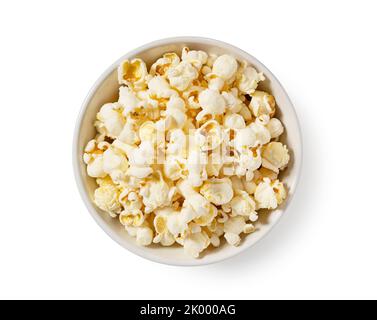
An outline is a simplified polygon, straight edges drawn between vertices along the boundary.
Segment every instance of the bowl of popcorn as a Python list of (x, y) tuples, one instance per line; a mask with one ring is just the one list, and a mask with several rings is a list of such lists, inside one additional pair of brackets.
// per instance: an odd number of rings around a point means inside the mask
[(123, 247), (138, 255), (153, 261), (174, 265), (201, 265), (216, 262), (233, 256), (252, 246), (274, 226), (285, 211), (295, 191), (300, 172), (302, 151), (300, 128), (294, 108), (281, 84), (267, 68), (251, 55), (233, 46), (216, 40), (192, 37), (181, 37), (161, 40), (145, 45), (126, 54), (107, 69), (93, 86), (84, 102), (78, 118), (74, 136), (73, 157), (75, 176), (82, 197), (90, 213), (103, 230)]

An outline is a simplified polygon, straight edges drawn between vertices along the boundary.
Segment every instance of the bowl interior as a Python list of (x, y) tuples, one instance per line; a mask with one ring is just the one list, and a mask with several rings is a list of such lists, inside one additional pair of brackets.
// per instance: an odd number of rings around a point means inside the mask
[[(78, 120), (74, 144), (74, 163), (78, 185), (82, 196), (89, 210), (99, 225), (116, 241), (122, 246), (139, 255), (154, 261), (176, 265), (197, 265), (210, 263), (222, 260), (238, 253), (249, 247), (265, 235), (279, 219), (290, 201), (296, 186), (299, 174), (301, 154), (301, 139), (299, 126), (295, 112), (289, 98), (280, 84), (270, 71), (266, 67), (253, 57), (239, 49), (224, 43), (208, 39), (200, 39), (181, 38), (158, 41), (135, 50), (124, 56), (116, 62), (101, 76), (92, 89), (85, 101)], [(87, 142), (95, 136), (95, 130), (93, 126), (96, 114), (104, 103), (116, 101), (118, 97), (118, 90), (119, 86), (117, 80), (116, 69), (121, 60), (128, 58), (138, 57), (144, 60), (149, 66), (165, 52), (175, 52), (179, 54), (184, 46), (188, 46), (190, 49), (203, 50), (209, 53), (223, 54), (228, 53), (240, 60), (246, 60), (259, 71), (265, 74), (266, 80), (258, 87), (271, 93), (275, 96), (278, 108), (278, 115), (286, 129), (281, 140), (287, 144), (291, 154), (291, 162), (282, 175), (285, 184), (288, 190), (287, 200), (278, 209), (260, 214), (260, 220), (257, 224), (258, 231), (252, 234), (246, 235), (239, 247), (232, 247), (223, 242), (220, 248), (206, 250), (200, 259), (194, 259), (185, 255), (181, 246), (175, 246), (166, 248), (155, 245), (148, 247), (141, 247), (136, 244), (134, 239), (129, 236), (117, 219), (112, 219), (93, 204), (93, 194), (96, 187), (95, 179), (88, 177), (86, 173), (86, 167), (82, 160), (83, 150)]]

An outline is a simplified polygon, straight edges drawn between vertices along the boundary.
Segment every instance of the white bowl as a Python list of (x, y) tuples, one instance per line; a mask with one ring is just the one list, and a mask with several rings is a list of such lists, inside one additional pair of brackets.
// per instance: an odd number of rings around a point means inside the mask
[[(159, 40), (145, 45), (126, 54), (110, 66), (95, 83), (88, 94), (83, 104), (78, 117), (74, 134), (73, 149), (73, 164), (76, 181), (83, 200), (92, 216), (99, 225), (111, 238), (130, 251), (140, 256), (156, 262), (182, 266), (192, 266), (209, 264), (229, 258), (249, 248), (266, 235), (282, 216), (291, 200), (296, 188), (299, 178), (302, 159), (302, 144), (299, 123), (293, 106), (287, 94), (275, 76), (260, 62), (254, 57), (238, 48), (223, 42), (206, 38), (192, 37), (179, 37)], [(246, 60), (259, 71), (264, 73), (266, 80), (258, 87), (266, 90), (274, 95), (278, 106), (278, 116), (286, 128), (283, 139), (290, 149), (291, 161), (289, 166), (283, 173), (283, 180), (288, 190), (288, 196), (283, 205), (269, 213), (264, 213), (258, 226), (259, 230), (254, 233), (245, 236), (240, 246), (232, 247), (224, 243), (218, 248), (205, 251), (198, 260), (185, 255), (182, 247), (162, 247), (155, 245), (148, 247), (138, 246), (133, 238), (129, 236), (117, 219), (113, 219), (94, 205), (93, 200), (93, 193), (96, 187), (95, 180), (87, 175), (85, 165), (82, 160), (83, 150), (87, 142), (95, 136), (95, 131), (93, 124), (97, 112), (104, 103), (116, 101), (118, 97), (117, 66), (122, 60), (137, 57), (141, 58), (149, 65), (164, 53), (173, 51), (179, 53), (184, 46), (194, 49), (219, 54), (228, 53), (240, 60)]]

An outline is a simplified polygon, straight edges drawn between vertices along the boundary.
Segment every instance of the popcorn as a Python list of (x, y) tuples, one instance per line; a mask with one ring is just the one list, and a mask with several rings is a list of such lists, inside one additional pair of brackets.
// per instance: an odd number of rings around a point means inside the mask
[(130, 61), (125, 59), (118, 68), (118, 80), (119, 84), (123, 84), (138, 88), (142, 89), (145, 85), (146, 76), (148, 75), (147, 69), (145, 63), (140, 59), (134, 59)]
[(172, 96), (169, 100), (167, 104), (166, 116), (171, 119), (173, 123), (168, 123), (168, 128), (182, 128), (185, 123), (187, 119), (185, 112), (186, 111), (185, 104), (184, 100), (179, 97)]
[(152, 177), (148, 183), (144, 186), (140, 188), (140, 194), (143, 198), (143, 202), (145, 206), (144, 213), (149, 213), (158, 208), (161, 207), (167, 206), (171, 204), (171, 200), (175, 190), (174, 189), (170, 189), (163, 179), (160, 172), (157, 177)]
[(164, 165), (163, 166), (163, 171), (164, 175), (170, 179), (170, 180), (175, 181), (185, 177), (186, 173), (185, 165), (185, 159), (175, 156), (168, 156), (165, 161)]
[(263, 148), (262, 155), (262, 165), (266, 168), (278, 173), (282, 169), (286, 167), (288, 163), (290, 158), (287, 147), (280, 142), (271, 142)]
[(119, 197), (119, 190), (114, 184), (108, 181), (103, 184), (95, 190), (94, 195), (94, 201), (97, 206), (101, 209), (109, 213), (113, 217), (120, 213), (122, 209), (121, 205), (118, 199)]
[(222, 163), (220, 154), (216, 153), (211, 153), (208, 157), (208, 162), (206, 165), (205, 169), (207, 173), (208, 176), (218, 176), (222, 167), (223, 164)]
[(231, 200), (233, 196), (233, 192), (231, 180), (228, 178), (216, 179), (218, 178), (211, 178), (204, 183), (199, 192), (209, 201), (216, 205), (222, 205), (227, 203)]
[(272, 118), (267, 124), (266, 127), (270, 133), (271, 138), (273, 139), (278, 137), (284, 132), (284, 128), (280, 120), (276, 118)]
[(123, 207), (124, 208), (123, 212), (135, 215), (141, 213), (142, 205), (143, 205), (142, 200), (139, 194), (134, 191), (130, 191), (129, 189), (125, 189), (120, 193), (119, 197), (119, 201)]
[(253, 112), (254, 116), (258, 117), (262, 115), (267, 115), (272, 118), (275, 113), (275, 100), (273, 96), (263, 91), (260, 91), (256, 90), (255, 92), (251, 94), (252, 99), (250, 102), (250, 108)]
[(225, 91), (222, 92), (222, 96), (224, 97), (226, 103), (226, 107), (231, 113), (235, 114), (241, 111), (241, 109), (245, 107), (245, 106), (241, 100), (241, 99), (238, 98), (238, 91), (237, 89), (233, 89), (229, 92)]
[(154, 76), (156, 75), (165, 76), (170, 68), (174, 68), (175, 67), (179, 64), (180, 60), (180, 59), (176, 53), (165, 53), (162, 58), (160, 58), (151, 66), (150, 70), (150, 74)]
[(153, 231), (151, 228), (147, 227), (139, 227), (138, 229), (137, 227), (136, 238), (136, 243), (142, 246), (147, 246), (151, 244), (153, 239)]
[(257, 146), (257, 139), (255, 131), (251, 126), (247, 126), (249, 127), (242, 128), (236, 131), (235, 143), (234, 144), (235, 148), (240, 152), (244, 151), (246, 149)]
[(255, 231), (255, 228), (253, 224), (246, 224), (243, 229), (243, 233), (248, 234), (249, 234)]
[(144, 216), (140, 210), (135, 212), (129, 212), (125, 210), (126, 211), (122, 211), (119, 216), (119, 219), (122, 225), (127, 226), (132, 226), (137, 227), (141, 226), (144, 222), (145, 221), (145, 217)]
[(139, 136), (141, 141), (148, 141), (154, 144), (156, 143), (157, 135), (157, 130), (154, 122), (152, 121), (146, 121), (140, 126), (139, 131)]
[(265, 80), (263, 73), (258, 73), (256, 69), (250, 66), (246, 66), (244, 65), (239, 71), (238, 75), (237, 76), (237, 86), (240, 91), (241, 92), (245, 94), (250, 94), (254, 93), (254, 92), (257, 87), (259, 82)]
[(210, 245), (210, 241), (208, 236), (205, 232), (202, 232), (198, 233), (194, 233), (188, 236), (184, 239), (184, 244), (183, 244), (185, 252), (191, 256), (195, 258), (199, 257), (199, 254), (204, 250)]
[(97, 115), (97, 119), (102, 122), (106, 130), (108, 136), (112, 138), (116, 138), (121, 132), (125, 122), (124, 118), (122, 116), (120, 106), (118, 103), (108, 103), (103, 105)]
[(221, 91), (225, 84), (225, 80), (219, 77), (214, 74), (209, 74), (206, 78), (208, 82), (208, 88), (215, 91)]
[(194, 187), (198, 187), (202, 185), (203, 181), (207, 179), (207, 173), (205, 169), (206, 168), (204, 159), (202, 159), (203, 156), (201, 152), (196, 150), (192, 150), (187, 160), (188, 179)]
[(206, 63), (208, 58), (208, 54), (206, 52), (199, 50), (200, 51), (192, 50), (188, 50), (190, 49), (186, 47), (182, 49), (182, 60), (191, 64), (196, 68), (199, 70), (202, 66), (202, 65)]
[(172, 96), (178, 96), (178, 93), (170, 87), (169, 83), (162, 77), (161, 76), (158, 76), (154, 77), (148, 82), (149, 94), (159, 99), (160, 98), (169, 98)]
[(228, 219), (224, 224), (224, 231), (225, 233), (224, 237), (229, 244), (233, 246), (237, 246), (240, 244), (241, 240), (240, 236), (239, 236), (243, 231), (246, 225), (245, 221), (242, 217), (238, 216)]
[(278, 179), (273, 182), (268, 178), (263, 178), (263, 182), (259, 183), (255, 191), (255, 199), (258, 205), (258, 208), (275, 209), (286, 197), (286, 192), (284, 186)]
[(198, 99), (200, 92), (201, 92), (205, 89), (199, 86), (192, 86), (187, 89), (187, 90), (183, 92), (182, 96), (186, 99), (186, 103), (187, 103), (189, 109), (198, 109), (200, 108), (199, 99)]
[(130, 88), (123, 86), (119, 88), (119, 97), (118, 102), (123, 108), (123, 114), (126, 118), (129, 113), (134, 112), (137, 108), (141, 107), (142, 103), (138, 98), (135, 92), (133, 92)]
[(129, 117), (128, 117), (124, 126), (118, 137), (119, 141), (123, 142), (130, 145), (136, 144), (136, 143), (140, 142), (139, 136), (137, 130), (137, 124), (135, 120)]
[(244, 119), (241, 115), (237, 114), (226, 114), (224, 118), (224, 126), (227, 128), (235, 130), (238, 129), (242, 129), (246, 127), (245, 121)]
[(224, 224), (224, 229), (225, 233), (232, 233), (238, 235), (243, 232), (243, 229), (246, 223), (245, 222), (244, 218), (240, 216), (235, 216), (237, 217), (232, 217), (227, 220)]
[(225, 233), (224, 237), (229, 244), (233, 246), (238, 246), (240, 244), (241, 240), (240, 236), (236, 234), (232, 233)]
[(196, 118), (197, 120), (201, 120), (204, 116), (208, 114), (213, 115), (219, 115), (224, 113), (225, 111), (225, 100), (221, 94), (217, 91), (209, 89), (206, 89), (199, 94), (199, 103), (202, 109), (199, 113)]
[(169, 140), (169, 142), (167, 146), (166, 153), (169, 155), (175, 155), (183, 157), (187, 156), (186, 155), (186, 136), (184, 132), (180, 129), (175, 129), (170, 131)]
[(261, 154), (259, 149), (254, 150), (250, 149), (246, 149), (241, 151), (236, 161), (235, 175), (240, 176), (245, 176), (246, 180), (248, 181), (252, 180), (253, 176), (253, 172), (261, 166), (262, 162)]
[[(243, 191), (239, 191), (237, 195), (231, 200), (232, 216), (242, 216), (251, 217), (249, 216), (255, 214), (256, 205), (254, 201), (249, 195), (247, 192)], [(253, 216), (251, 220), (254, 220)]]
[(211, 209), (211, 205), (209, 201), (204, 197), (200, 194), (194, 190), (194, 188), (188, 180), (188, 179), (184, 180), (180, 180), (177, 184), (178, 189), (179, 191), (183, 196), (186, 200), (187, 204), (190, 205), (194, 212), (196, 212), (198, 218), (199, 217), (205, 215), (207, 215)]
[(249, 109), (246, 105), (242, 104), (241, 107), (241, 108), (239, 112), (243, 117), (245, 120), (246, 121), (251, 121), (252, 119), (252, 115)]
[(108, 148), (103, 154), (103, 170), (105, 173), (110, 174), (115, 170), (119, 170), (123, 171), (127, 170), (128, 166), (128, 162), (125, 156), (121, 153), (117, 152), (115, 148)]
[(210, 120), (203, 124), (196, 132), (197, 143), (199, 147), (202, 151), (207, 151), (215, 149), (222, 143), (223, 139), (223, 134), (221, 126), (218, 122), (214, 120)]
[(153, 243), (159, 243), (164, 246), (170, 246), (175, 243), (175, 239), (173, 235), (170, 232), (167, 227), (167, 220), (166, 216), (162, 215), (156, 215), (155, 219), (154, 220), (154, 228), (157, 234), (153, 239)]
[(192, 81), (198, 77), (198, 72), (196, 68), (189, 63), (184, 61), (182, 61), (176, 66), (169, 69), (168, 68), (167, 75), (168, 80), (169, 78), (170, 85), (180, 91), (183, 91), (188, 88)]
[(212, 205), (211, 205), (208, 213), (199, 217), (195, 219), (194, 218), (194, 222), (200, 226), (209, 226), (217, 215), (218, 211), (216, 207)]
[(90, 177), (98, 178), (102, 178), (106, 176), (107, 175), (103, 167), (103, 154), (99, 155), (97, 155), (94, 159), (87, 164), (87, 172)]
[(229, 55), (224, 54), (224, 55), (219, 56), (214, 62), (212, 70), (214, 74), (222, 78), (226, 81), (227, 80), (229, 80), (234, 77), (237, 71), (238, 65), (238, 64), (235, 58)]
[(97, 134), (84, 148), (83, 159), (89, 176), (96, 179), (97, 187), (93, 196), (94, 203), (112, 217), (117, 217), (127, 233), (141, 246), (148, 246), (153, 243), (164, 246), (180, 245), (188, 255), (197, 259), (209, 246), (220, 247), (222, 237), (232, 246), (240, 245), (243, 237), (258, 230), (258, 209), (275, 209), (288, 196), (283, 184), (279, 179), (279, 174), (288, 164), (290, 157), (287, 147), (276, 140), (285, 130), (279, 118), (274, 118), (277, 108), (274, 96), (258, 88), (259, 82), (264, 80), (264, 76), (245, 62), (239, 62), (229, 54), (218, 55), (184, 47), (180, 56), (174, 52), (165, 53), (152, 64), (148, 72), (146, 64), (138, 58), (123, 61), (118, 68), (119, 97), (117, 102), (103, 104), (94, 123)]

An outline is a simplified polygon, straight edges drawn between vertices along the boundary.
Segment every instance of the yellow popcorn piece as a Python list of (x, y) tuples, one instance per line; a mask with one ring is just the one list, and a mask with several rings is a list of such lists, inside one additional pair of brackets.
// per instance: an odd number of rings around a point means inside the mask
[(153, 76), (157, 75), (162, 76), (166, 76), (169, 69), (175, 67), (179, 64), (180, 60), (179, 56), (175, 53), (165, 53), (162, 58), (160, 58), (154, 63), (152, 65), (150, 69), (150, 74)]
[(141, 89), (146, 86), (145, 82), (148, 72), (145, 63), (140, 59), (136, 58), (130, 61), (125, 59), (118, 68), (118, 80), (119, 84), (123, 84), (131, 86), (135, 88)]
[(165, 216), (161, 215), (157, 215), (154, 220), (154, 227), (156, 231), (157, 235), (153, 238), (153, 243), (159, 243), (164, 246), (170, 246), (174, 244), (175, 240), (174, 236), (170, 233), (167, 227), (167, 219)]

